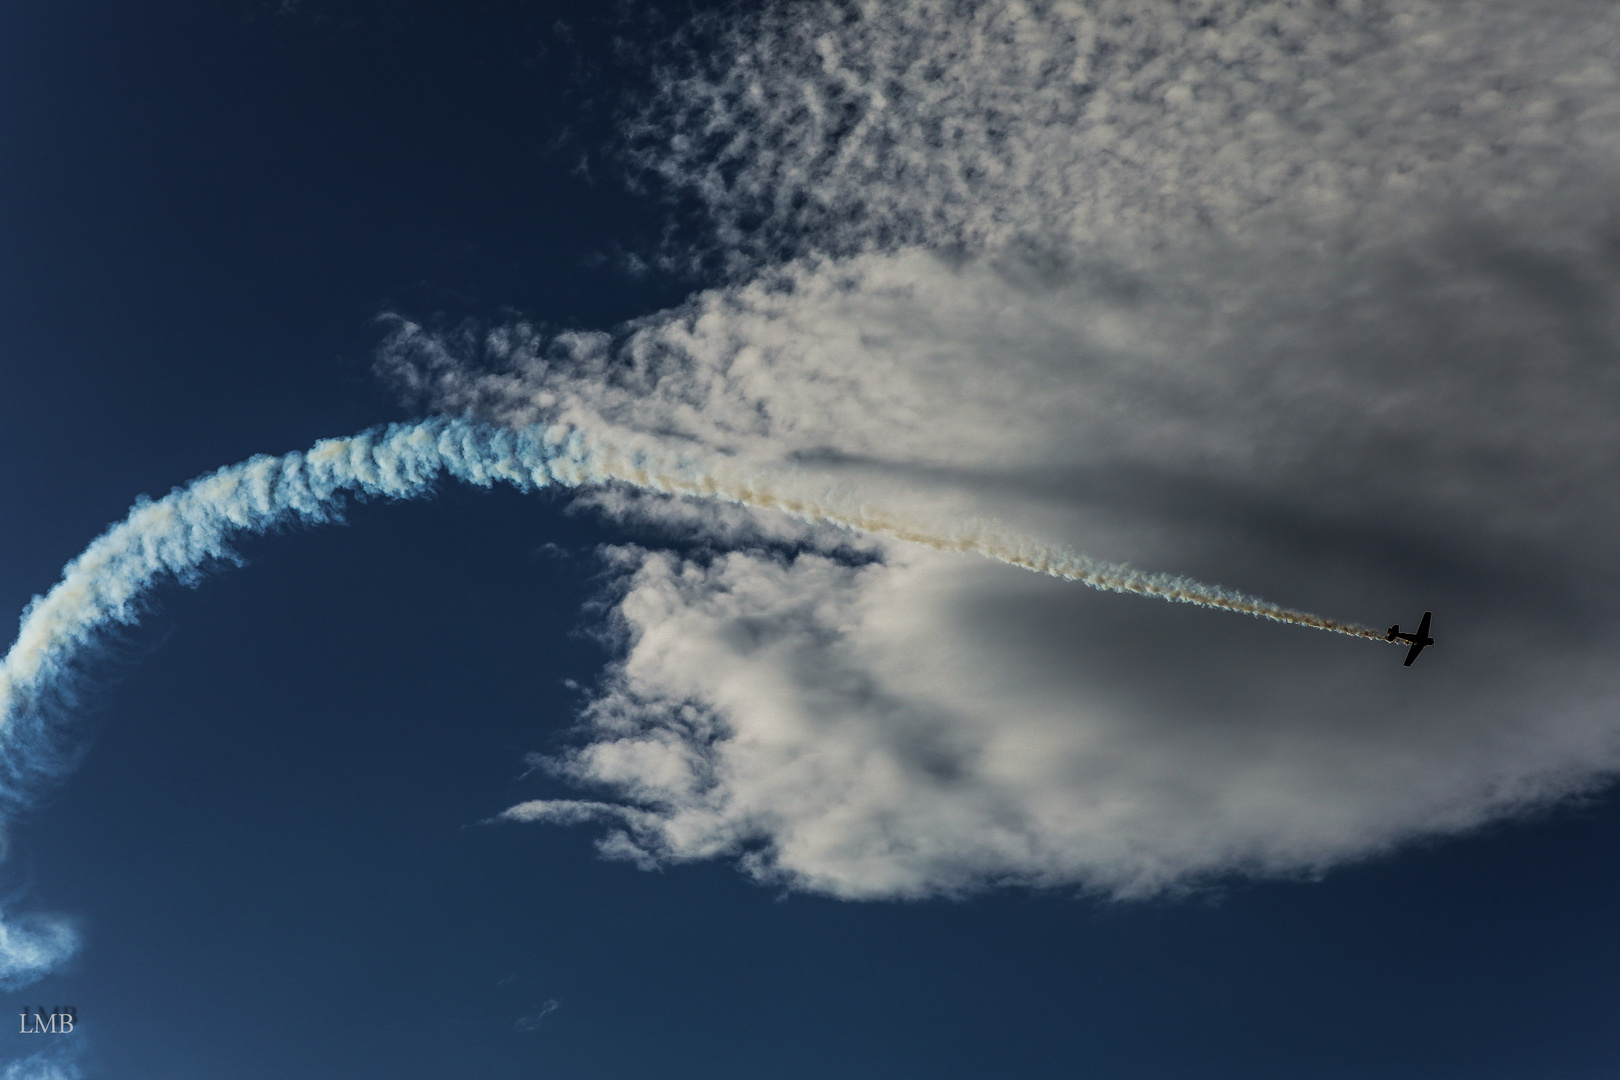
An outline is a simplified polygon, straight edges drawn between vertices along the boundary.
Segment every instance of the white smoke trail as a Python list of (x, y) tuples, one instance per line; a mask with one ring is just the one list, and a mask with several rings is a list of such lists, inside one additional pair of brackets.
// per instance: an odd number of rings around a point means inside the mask
[(1150, 573), (1095, 559), (1015, 533), (991, 521), (973, 520), (945, 529), (934, 529), (831, 491), (810, 495), (790, 494), (763, 470), (735, 471), (724, 461), (695, 461), (645, 448), (628, 456), (600, 446), (591, 456), (591, 466), (600, 477), (667, 494), (696, 495), (779, 512), (918, 544), (940, 551), (973, 554), (1114, 593), (1127, 593), (1234, 612), (1374, 641), (1386, 640), (1382, 633), (1369, 627), (1294, 610), (1257, 597), (1167, 573)]
[(1369, 628), (1306, 613), (1189, 579), (1102, 563), (980, 521), (938, 531), (837, 494), (796, 495), (779, 478), (649, 446), (618, 449), (559, 426), (518, 431), (441, 418), (319, 442), (309, 452), (259, 457), (214, 472), (160, 499), (139, 501), (125, 519), (107, 530), (65, 568), (61, 582), (25, 608), (18, 636), (0, 665), (0, 761), (12, 785), (6, 800), (20, 800), (30, 778), (53, 770), (40, 706), (72, 669), (74, 658), (104, 627), (135, 622), (143, 593), (164, 576), (190, 582), (209, 561), (232, 559), (229, 541), (235, 534), (255, 534), (296, 522), (328, 522), (348, 495), (404, 499), (425, 496), (442, 473), (485, 488), (499, 482), (530, 492), (547, 486), (619, 482), (666, 494), (717, 498), (954, 552), (968, 552), (1097, 588), (1201, 605), (1381, 641), (1384, 636)]
[[(1153, 596), (1383, 641), (1377, 631), (1297, 611), (1188, 579), (1101, 563), (979, 521), (937, 531), (834, 492), (795, 494), (802, 481), (651, 445), (616, 447), (564, 427), (505, 428), (438, 418), (319, 442), (307, 452), (254, 458), (209, 474), (157, 500), (143, 499), (65, 567), (61, 581), (25, 608), (17, 638), (0, 664), (0, 811), (12, 813), (25, 806), (34, 787), (67, 768), (50, 721), (63, 704), (72, 705), (71, 687), (79, 656), (109, 627), (136, 621), (144, 594), (165, 577), (193, 583), (207, 563), (235, 559), (229, 544), (233, 536), (333, 519), (346, 496), (410, 499), (428, 494), (442, 474), (485, 488), (501, 482), (522, 490), (617, 482), (660, 493), (715, 498), (955, 552), (968, 552), (1102, 589)], [(77, 951), (77, 936), (68, 922), (48, 915), (0, 921), (0, 986), (16, 987), (35, 981)]]
[(730, 476), (724, 463), (693, 469), (659, 455), (645, 452), (629, 459), (603, 451), (598, 461), (610, 478), (664, 493), (718, 498), (753, 507), (776, 510), (814, 522), (827, 522), (861, 532), (886, 536), (948, 552), (970, 553), (1102, 590), (1136, 594), (1233, 612), (1383, 642), (1386, 635), (1367, 627), (1291, 609), (1251, 596), (1181, 576), (1140, 571), (1125, 565), (1107, 563), (1015, 533), (995, 523), (977, 519), (945, 530), (934, 530), (921, 523), (907, 522), (881, 507), (860, 503), (830, 492), (819, 496), (790, 495), (774, 488), (769, 475), (756, 471), (748, 475)]
[(317, 443), (309, 452), (257, 457), (210, 474), (158, 500), (140, 499), (125, 519), (108, 529), (65, 567), (61, 581), (25, 608), (18, 635), (0, 667), (0, 760), (11, 786), (0, 797), (16, 803), (30, 780), (54, 768), (41, 708), (72, 669), (75, 657), (106, 626), (135, 622), (144, 592), (165, 576), (190, 583), (210, 561), (233, 559), (228, 543), (233, 535), (258, 533), (296, 522), (330, 521), (346, 495), (416, 498), (426, 494), (442, 473), (485, 487), (501, 481), (528, 491), (564, 478), (571, 484), (586, 481), (577, 445), (545, 444), (535, 433), (520, 433), (445, 420), (430, 420)]

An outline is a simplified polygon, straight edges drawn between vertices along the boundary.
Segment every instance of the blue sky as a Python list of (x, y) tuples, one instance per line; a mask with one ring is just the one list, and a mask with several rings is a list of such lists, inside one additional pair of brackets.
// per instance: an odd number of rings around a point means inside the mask
[[(11, 1007), (76, 1005), (73, 1036), (4, 1036), (5, 1077), (1596, 1077), (1620, 1065), (1615, 802), (1614, 521), (1613, 17), (1558, 3), (1525, 35), (1503, 9), (1174, 7), (1144, 4), (717, 8), (303, 3), (7, 4), (0, 20), (0, 447), (0, 607), (19, 612), (133, 502), (237, 461), (434, 414), (514, 427), (540, 423), (819, 510), (821, 521), (623, 484), (526, 494), (441, 483), (432, 499), (348, 503), (344, 523), (247, 537), (193, 589), (159, 579), (140, 618), (77, 655), (55, 738), (79, 758), (8, 822), (5, 916), (71, 927), (75, 955), (3, 996)], [(1386, 645), (1084, 587), (882, 533), (983, 550), (1071, 548), (1377, 627), (1435, 609), (1438, 646), (1409, 671)]]

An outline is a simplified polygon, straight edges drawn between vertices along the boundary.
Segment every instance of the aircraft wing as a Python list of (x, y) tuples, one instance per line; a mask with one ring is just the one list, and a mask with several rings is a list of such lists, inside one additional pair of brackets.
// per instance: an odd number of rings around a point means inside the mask
[(1411, 666), (1420, 653), (1426, 646), (1426, 641), (1421, 638), (1412, 644), (1406, 657), (1404, 662), (1404, 666)]
[(1426, 611), (1421, 621), (1415, 636), (1420, 640), (1428, 637), (1432, 615), (1432, 612)]

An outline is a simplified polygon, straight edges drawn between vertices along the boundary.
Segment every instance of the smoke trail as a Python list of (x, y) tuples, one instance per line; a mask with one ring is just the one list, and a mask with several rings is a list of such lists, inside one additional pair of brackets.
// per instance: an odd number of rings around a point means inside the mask
[[(109, 626), (135, 622), (144, 593), (165, 577), (193, 583), (208, 563), (236, 559), (228, 543), (237, 534), (255, 534), (291, 524), (332, 521), (346, 496), (406, 499), (427, 495), (442, 474), (485, 488), (501, 482), (527, 492), (550, 486), (619, 482), (660, 493), (715, 498), (955, 552), (972, 553), (1100, 589), (1142, 594), (1383, 641), (1374, 630), (1297, 611), (1197, 581), (1100, 562), (1014, 534), (984, 521), (936, 531), (836, 492), (793, 494), (803, 479), (750, 470), (722, 458), (681, 454), (652, 443), (617, 447), (562, 426), (517, 430), (438, 418), (319, 442), (307, 452), (257, 457), (212, 473), (157, 500), (140, 498), (124, 520), (112, 526), (65, 567), (61, 581), (24, 610), (17, 638), (0, 664), (0, 821), (25, 806), (34, 787), (66, 769), (49, 720), (70, 697), (76, 658)], [(78, 937), (64, 919), (38, 916), (0, 920), (0, 986), (15, 987), (35, 981), (76, 951)]]
[(12, 788), (0, 796), (14, 803), (30, 778), (51, 770), (47, 733), (39, 729), (40, 705), (101, 628), (135, 622), (143, 594), (164, 575), (189, 583), (209, 561), (233, 559), (228, 543), (235, 533), (255, 534), (296, 522), (330, 521), (347, 495), (408, 499), (426, 495), (441, 474), (484, 487), (500, 482), (528, 492), (548, 486), (619, 482), (661, 493), (717, 498), (954, 552), (970, 553), (1097, 588), (1189, 603), (1380, 641), (1385, 637), (1369, 628), (1294, 610), (1190, 579), (1102, 563), (978, 521), (937, 532), (836, 493), (795, 496), (779, 478), (650, 446), (617, 448), (560, 426), (517, 431), (440, 418), (319, 442), (309, 452), (257, 457), (212, 473), (156, 501), (143, 499), (67, 566), (59, 583), (24, 609), (18, 637), (0, 665), (0, 763)]
[(1179, 576), (1140, 571), (1125, 565), (1107, 563), (1010, 532), (992, 522), (972, 521), (943, 532), (904, 522), (886, 511), (827, 493), (819, 497), (799, 497), (773, 490), (768, 477), (758, 474), (728, 478), (725, 463), (695, 470), (647, 452), (630, 460), (604, 451), (599, 459), (607, 477), (659, 492), (718, 498), (753, 507), (777, 510), (814, 522), (827, 522), (861, 532), (878, 534), (948, 552), (970, 553), (1102, 590), (1135, 594), (1247, 614), (1266, 619), (1384, 642), (1385, 635), (1369, 627), (1290, 609), (1256, 597)]
[(486, 488), (499, 481), (529, 491), (554, 482), (585, 483), (578, 443), (562, 438), (546, 444), (544, 432), (519, 433), (444, 420), (432, 420), (318, 442), (309, 452), (257, 457), (208, 475), (158, 500), (140, 499), (124, 520), (112, 526), (65, 567), (62, 578), (44, 597), (36, 597), (23, 612), (19, 634), (0, 667), (0, 801), (15, 804), (23, 798), (29, 781), (54, 770), (41, 708), (71, 669), (74, 658), (104, 627), (135, 622), (143, 593), (164, 576), (191, 583), (210, 561), (234, 559), (228, 543), (233, 535), (258, 533), (297, 522), (319, 523), (333, 519), (346, 495), (412, 498), (426, 494), (442, 472)]

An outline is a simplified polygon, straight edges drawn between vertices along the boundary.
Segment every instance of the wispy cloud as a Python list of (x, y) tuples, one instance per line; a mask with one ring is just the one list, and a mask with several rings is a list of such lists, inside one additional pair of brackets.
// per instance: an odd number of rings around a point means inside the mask
[(1492, 213), (1511, 207), (1538, 188), (1600, 164), (1615, 136), (1612, 8), (1579, 0), (1527, 8), (1507, 0), (1366, 0), (1298, 3), (1142, 0), (898, 0), (810, 0), (700, 17), (668, 51), (658, 96), (631, 118), (629, 139), (636, 165), (707, 207), (718, 246), (757, 257), (902, 249), (981, 251), (1034, 239), (1064, 249), (1152, 244), (1216, 226), (1232, 232), (1271, 223), (1379, 240), (1406, 230), (1405, 209), (1461, 199)]
[(85, 1075), (77, 1063), (78, 1049), (76, 1044), (47, 1050), (5, 1063), (0, 1069), (0, 1080), (80, 1080)]
[(72, 920), (60, 916), (41, 914), (14, 915), (0, 910), (0, 988), (14, 989), (31, 984), (73, 956), (79, 948), (79, 935)]
[(527, 1032), (536, 1030), (547, 1016), (556, 1011), (562, 1006), (559, 1000), (549, 999), (533, 1014), (519, 1018), (514, 1025), (516, 1031)]

